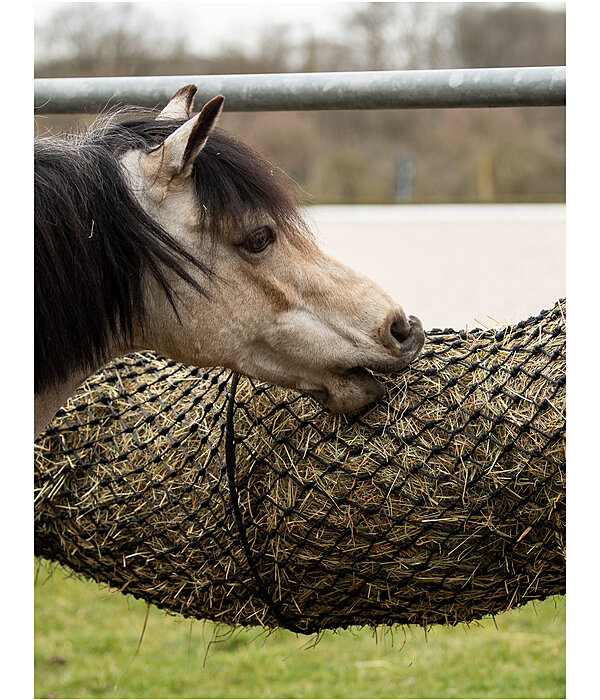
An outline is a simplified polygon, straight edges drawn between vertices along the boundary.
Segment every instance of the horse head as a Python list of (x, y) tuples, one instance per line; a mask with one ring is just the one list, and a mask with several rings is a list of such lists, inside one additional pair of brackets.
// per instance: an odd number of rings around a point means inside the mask
[(148, 285), (149, 312), (134, 333), (133, 349), (151, 348), (180, 362), (200, 366), (224, 366), (253, 377), (312, 394), (334, 412), (351, 412), (383, 396), (382, 386), (368, 371), (393, 372), (406, 367), (419, 353), (425, 340), (420, 320), (409, 315), (374, 282), (324, 253), (316, 244), (297, 207), (295, 196), (281, 173), (255, 152), (215, 126), (225, 99), (219, 95), (208, 102), (196, 116), (191, 115), (196, 86), (188, 85), (180, 89), (152, 124), (153, 134), (146, 148), (131, 148), (119, 157), (131, 189), (143, 209), (196, 258), (202, 260), (210, 272), (208, 276), (189, 265), (189, 275), (203, 275), (201, 291), (180, 278), (172, 280), (176, 301), (173, 305), (150, 279)]

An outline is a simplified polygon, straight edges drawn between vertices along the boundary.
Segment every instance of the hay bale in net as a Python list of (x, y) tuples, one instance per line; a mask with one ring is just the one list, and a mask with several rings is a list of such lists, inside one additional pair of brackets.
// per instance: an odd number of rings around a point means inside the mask
[(285, 627), (302, 633), (353, 625), (463, 623), (565, 591), (565, 302), (538, 316), (498, 331), (430, 331), (420, 360), (394, 377), (381, 377), (389, 390), (384, 401), (350, 417), (331, 414), (303, 395), (238, 377), (229, 371), (202, 372), (144, 352), (120, 359), (87, 380), (36, 443), (36, 553), (175, 613), (234, 624)]

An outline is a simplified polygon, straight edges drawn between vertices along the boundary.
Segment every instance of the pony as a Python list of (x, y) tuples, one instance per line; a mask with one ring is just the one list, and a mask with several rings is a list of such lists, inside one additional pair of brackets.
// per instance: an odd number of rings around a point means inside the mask
[(223, 366), (242, 374), (310, 394), (333, 412), (353, 412), (383, 397), (384, 389), (370, 371), (394, 373), (415, 360), (425, 342), (422, 324), (416, 316), (410, 316), (373, 281), (322, 252), (300, 211), (298, 198), (292, 183), (260, 154), (216, 126), (225, 99), (218, 94), (193, 116), (194, 84), (180, 88), (160, 113), (118, 112), (99, 120), (84, 133), (37, 138), (34, 148), (35, 240), (35, 430), (36, 436), (86, 377), (114, 358), (139, 350), (151, 350), (185, 364), (203, 367)]

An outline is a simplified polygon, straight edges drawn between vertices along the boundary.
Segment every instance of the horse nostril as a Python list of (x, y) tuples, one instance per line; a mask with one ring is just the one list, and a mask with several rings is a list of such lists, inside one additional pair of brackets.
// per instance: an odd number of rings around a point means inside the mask
[(404, 314), (397, 314), (391, 324), (390, 331), (391, 335), (400, 343), (404, 342), (409, 336), (411, 332), (411, 327), (408, 320)]

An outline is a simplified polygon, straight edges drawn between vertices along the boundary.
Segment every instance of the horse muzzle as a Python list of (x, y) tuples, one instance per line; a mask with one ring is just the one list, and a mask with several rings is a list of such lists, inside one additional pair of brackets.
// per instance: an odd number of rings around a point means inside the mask
[(385, 371), (389, 372), (398, 371), (404, 368), (414, 361), (421, 351), (424, 345), (425, 339), (425, 335), (421, 321), (416, 316), (410, 316), (407, 321), (408, 331), (403, 326), (401, 334), (394, 331), (394, 323), (391, 327), (391, 334), (395, 343), (394, 350), (397, 357), (392, 361), (391, 366), (382, 367), (368, 366), (368, 368), (378, 371)]
[(424, 345), (425, 335), (421, 321), (413, 315), (406, 320), (407, 328), (402, 328), (388, 343), (394, 354), (385, 353), (386, 356), (365, 362), (332, 376), (324, 388), (318, 391), (308, 392), (335, 413), (349, 413), (360, 409), (366, 405), (381, 400), (385, 395), (385, 389), (369, 370), (381, 373), (392, 373), (402, 370), (417, 358)]

